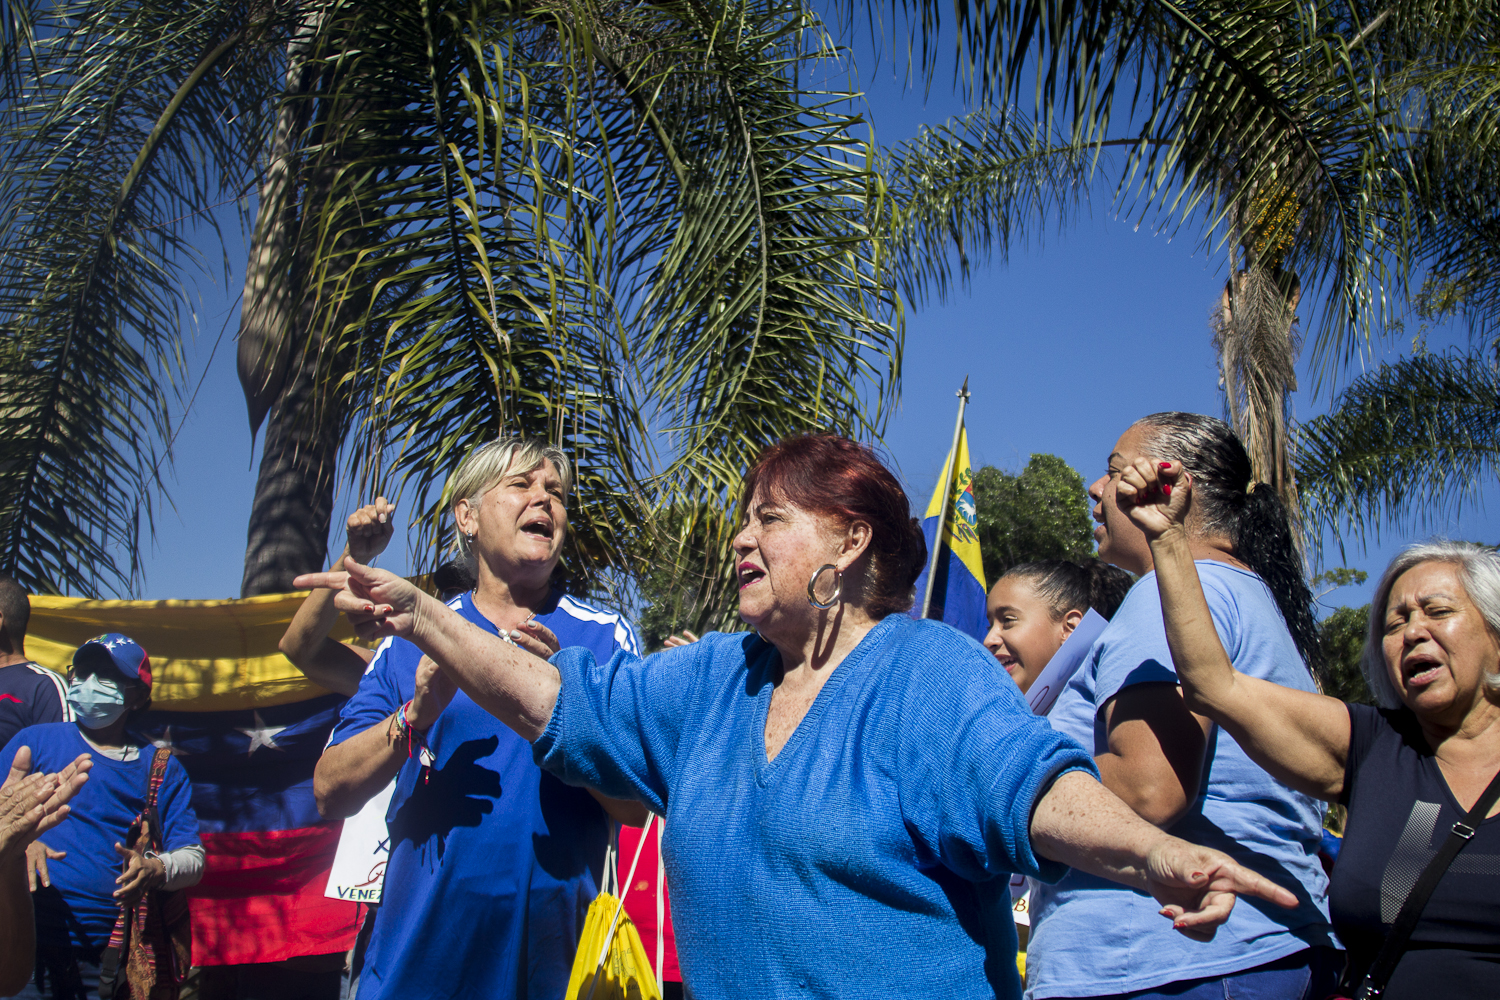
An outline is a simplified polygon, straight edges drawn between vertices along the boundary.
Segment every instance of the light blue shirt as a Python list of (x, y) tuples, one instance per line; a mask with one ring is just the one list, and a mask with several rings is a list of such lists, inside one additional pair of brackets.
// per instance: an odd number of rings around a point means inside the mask
[[(1175, 931), (1152, 896), (1073, 870), (1054, 886), (1034, 885), (1031, 914), (1033, 928), (1027, 958), (1028, 998), (1087, 997), (1129, 992), (1187, 980), (1230, 975), (1319, 945), (1336, 946), (1328, 920), (1328, 883), (1317, 858), (1324, 812), (1321, 802), (1285, 787), (1252, 762), (1231, 736), (1216, 727), (1210, 733), (1211, 749), (1198, 799), (1170, 830), (1173, 835), (1221, 850), (1296, 894), (1301, 906), (1291, 911), (1243, 897), (1210, 943), (1191, 940)], [(1159, 592), (1153, 572), (1137, 582), (1048, 716), (1053, 725), (1098, 752), (1108, 749), (1101, 710), (1118, 692), (1134, 684), (1177, 681), (1165, 635)], [(1315, 688), (1267, 586), (1255, 575), (1214, 560), (1196, 563), (1216, 629), (1236, 670), (1306, 692)]]
[(1057, 878), (1064, 869), (1034, 856), (1029, 839), (1031, 807), (1055, 777), (1070, 769), (1094, 770), (1088, 753), (1030, 712), (1000, 666), (978, 643), (943, 624), (897, 614), (883, 619), (830, 675), (803, 720), (772, 762), (765, 755), (764, 730), (780, 654), (753, 633), (719, 634), (642, 659), (621, 652), (603, 664), (583, 649), (566, 649), (552, 658), (562, 675), (561, 692), (547, 729), (533, 747), (542, 766), (571, 783), (586, 783), (611, 796), (640, 799), (666, 816), (663, 848), (682, 972), (689, 994), (698, 1000), (821, 997), (1017, 998), (1020, 993), (1008, 883), (1010, 871)]

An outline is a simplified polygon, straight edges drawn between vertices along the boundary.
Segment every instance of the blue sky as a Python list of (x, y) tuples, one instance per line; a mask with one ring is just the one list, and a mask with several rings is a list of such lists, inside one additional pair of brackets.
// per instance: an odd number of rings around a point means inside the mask
[[(909, 308), (902, 398), (888, 425), (884, 447), (918, 506), (926, 505), (952, 435), (956, 390), (967, 375), (972, 394), (967, 423), (974, 462), (1018, 470), (1034, 452), (1057, 453), (1090, 481), (1098, 475), (1119, 432), (1143, 413), (1176, 409), (1222, 414), (1207, 317), (1226, 279), (1224, 259), (1203, 247), (1193, 231), (1157, 236), (1114, 217), (1107, 198), (1099, 198), (1067, 228), (1013, 250), (1009, 264), (980, 267), (970, 287), (942, 302)], [(187, 397), (198, 387), (175, 440), (175, 468), (167, 481), (172, 505), (158, 510), (156, 538), (145, 547), (143, 598), (220, 598), (238, 596), (259, 442), (252, 444), (234, 363), (239, 276), (235, 273), (226, 286), (203, 283), (197, 292), (198, 332), (188, 347)], [(901, 66), (868, 70), (876, 61), (866, 45), (858, 53), (877, 141), (887, 144), (909, 138), (923, 121), (939, 121), (963, 109), (939, 86), (931, 99), (900, 84)], [(1348, 547), (1346, 563), (1375, 575), (1401, 543), (1432, 534), (1500, 542), (1500, 524), (1482, 508), (1420, 534), (1386, 535), (1380, 544)], [(1304, 390), (1294, 398), (1295, 415), (1303, 419), (1327, 409), (1328, 399)], [(1429, 332), (1430, 349), (1468, 343), (1463, 329), (1443, 328)], [(1370, 584), (1329, 594), (1326, 605), (1365, 603)], [(1377, 345), (1377, 358), (1395, 358), (1410, 349), (1409, 333)], [(399, 572), (408, 566), (400, 534), (383, 563)], [(340, 525), (353, 501), (341, 491), (334, 524)], [(243, 262), (243, 251), (233, 249), (231, 264)], [(1311, 386), (1304, 359), (1302, 385)], [(1339, 565), (1336, 548), (1326, 564)]]

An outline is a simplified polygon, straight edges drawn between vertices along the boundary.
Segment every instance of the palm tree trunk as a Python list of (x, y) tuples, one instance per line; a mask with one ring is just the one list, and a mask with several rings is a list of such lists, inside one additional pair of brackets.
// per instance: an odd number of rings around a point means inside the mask
[(336, 463), (344, 423), (319, 402), (317, 350), (302, 350), (289, 368), (283, 390), (268, 414), (265, 440), (249, 524), (242, 597), (290, 591), (296, 575), (323, 569), (327, 553), (327, 539), (332, 512)]
[(298, 151), (308, 124), (310, 103), (306, 98), (318, 75), (306, 67), (312, 40), (324, 20), (323, 7), (311, 12), (300, 33), (289, 42), (285, 101), (279, 111), (271, 153), (259, 186), (257, 222), (246, 271), (238, 349), (238, 369), (253, 435), (269, 416), (249, 526), (241, 596), (288, 591), (295, 575), (322, 569), (333, 499), (334, 472), (343, 422), (319, 396), (319, 349), (310, 334), (317, 317), (302, 301), (299, 193), (301, 165)]
[(1298, 388), (1295, 367), (1298, 350), (1295, 312), (1300, 299), (1300, 282), (1295, 274), (1253, 262), (1227, 281), (1213, 324), (1228, 418), (1250, 456), (1254, 480), (1273, 486), (1288, 510), (1295, 537), (1301, 546), (1299, 506), (1290, 433), (1290, 394)]

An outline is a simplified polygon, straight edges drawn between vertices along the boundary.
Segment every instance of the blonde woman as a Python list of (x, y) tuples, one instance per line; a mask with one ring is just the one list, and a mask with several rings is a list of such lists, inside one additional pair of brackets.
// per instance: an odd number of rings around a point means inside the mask
[[(563, 996), (584, 915), (594, 896), (608, 836), (606, 813), (638, 825), (646, 818), (643, 806), (612, 802), (561, 782), (533, 764), (531, 746), (454, 686), (406, 639), (383, 642), (342, 714), (313, 779), (320, 809), (328, 817), (350, 816), (395, 777), (398, 784), (387, 815), (391, 848), (381, 899), (358, 988), (361, 999), (443, 997), (494, 998)], [(565, 538), (572, 468), (561, 450), (512, 437), (479, 446), (459, 467), (447, 483), (460, 551), (474, 560), (477, 586), (447, 603), (467, 625), (496, 637), (516, 637), (523, 623), (544, 624), (564, 645), (584, 647), (601, 659), (639, 649), (635, 633), (623, 616), (564, 595), (550, 584)]]

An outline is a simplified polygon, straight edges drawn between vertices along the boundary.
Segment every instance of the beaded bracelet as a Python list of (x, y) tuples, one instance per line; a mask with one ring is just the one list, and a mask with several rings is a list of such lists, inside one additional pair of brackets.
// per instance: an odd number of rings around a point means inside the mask
[(412, 727), (407, 717), (408, 710), (412, 704), (410, 700), (403, 704), (393, 718), (394, 735), (388, 729), (388, 742), (395, 744), (405, 740), (408, 759), (416, 755), (419, 749), (428, 750), (425, 730), (417, 730)]

